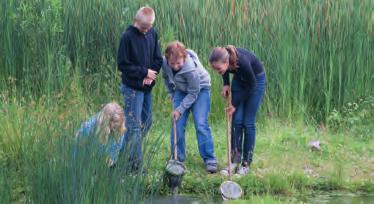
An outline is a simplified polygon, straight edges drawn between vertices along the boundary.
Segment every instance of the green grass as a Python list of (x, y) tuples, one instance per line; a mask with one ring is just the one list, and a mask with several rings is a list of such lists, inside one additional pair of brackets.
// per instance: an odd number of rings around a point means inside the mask
[[(252, 172), (247, 176), (235, 179), (242, 187), (245, 193), (245, 198), (250, 199), (252, 195), (265, 194), (284, 196), (298, 196), (316, 190), (336, 190), (363, 191), (372, 192), (373, 184), (372, 176), (373, 168), (373, 160), (374, 151), (373, 147), (374, 139), (368, 141), (355, 139), (346, 132), (334, 133), (327, 130), (319, 130), (311, 126), (301, 125), (268, 119), (259, 123), (255, 156), (255, 160), (252, 166)], [(187, 132), (187, 157), (186, 164), (189, 171), (185, 177), (181, 192), (205, 195), (219, 195), (218, 185), (227, 178), (216, 175), (207, 175), (204, 169), (203, 163), (198, 154), (194, 130), (190, 128)], [(216, 153), (222, 168), (226, 165), (224, 124), (213, 124), (212, 128), (215, 140)], [(306, 146), (311, 139), (319, 139), (322, 143), (322, 151), (312, 151)], [(155, 169), (162, 169), (162, 161), (165, 157), (161, 156), (159, 161), (155, 161)], [(168, 142), (160, 149), (164, 150), (161, 155), (168, 154)]]
[[(117, 168), (111, 171), (103, 165), (103, 158), (98, 154), (93, 153), (97, 147), (88, 145), (81, 150), (76, 160), (72, 159), (73, 146), (72, 135), (82, 121), (97, 111), (97, 107), (89, 107), (81, 100), (77, 100), (74, 91), (67, 91), (71, 94), (58, 99), (33, 101), (28, 104), (9, 99), (1, 103), (0, 127), (2, 131), (0, 135), (0, 184), (5, 187), (0, 190), (3, 201), (50, 202), (100, 202), (104, 201), (119, 202), (123, 201), (134, 202), (152, 195), (166, 195), (170, 193), (169, 189), (161, 183), (165, 165), (169, 158), (170, 122), (167, 115), (157, 114), (153, 127), (145, 142), (145, 167), (148, 171), (147, 177), (133, 176), (123, 167), (127, 165), (122, 156)], [(331, 191), (374, 192), (374, 183), (372, 176), (374, 161), (374, 138), (370, 137), (363, 139), (352, 136), (353, 131), (335, 131), (316, 127), (300, 122), (290, 122), (260, 115), (254, 161), (249, 175), (241, 178), (234, 177), (244, 190), (244, 199), (255, 202), (293, 202), (316, 191)], [(212, 175), (207, 174), (198, 152), (195, 131), (191, 120), (187, 128), (187, 172), (178, 193), (211, 198), (219, 197), (219, 185), (228, 178), (216, 174)], [(212, 123), (212, 130), (215, 143), (215, 150), (221, 169), (226, 165), (226, 139), (224, 121)], [(312, 151), (306, 146), (311, 139), (319, 139), (322, 143), (322, 151)]]
[[(86, 142), (77, 144), (73, 139), (74, 134), (82, 121), (98, 110), (89, 111), (83, 102), (69, 98), (68, 100), (57, 99), (33, 101), (28, 104), (16, 103), (12, 101), (3, 100), (0, 107), (2, 113), (0, 118), (1, 124), (0, 145), (0, 183), (2, 187), (0, 193), (2, 202), (9, 203), (9, 202), (56, 203), (67, 202), (71, 203), (106, 202), (112, 202), (133, 203), (151, 194), (158, 186), (155, 180), (150, 178), (139, 175), (130, 174), (128, 164), (124, 162), (124, 155), (118, 162), (118, 167), (110, 170), (105, 164), (105, 159), (96, 143)], [(148, 156), (143, 167), (149, 169), (149, 162), (154, 154), (155, 148), (159, 147), (157, 136), (153, 137), (144, 153)], [(146, 183), (153, 183), (153, 187)]]

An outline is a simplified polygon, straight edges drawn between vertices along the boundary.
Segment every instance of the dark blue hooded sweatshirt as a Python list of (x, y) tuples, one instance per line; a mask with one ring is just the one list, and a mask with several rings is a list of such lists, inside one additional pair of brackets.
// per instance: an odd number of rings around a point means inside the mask
[(160, 47), (158, 41), (158, 36), (156, 31), (152, 28), (145, 34), (140, 32), (137, 28), (132, 25), (130, 25), (122, 35), (119, 47), (118, 52), (117, 60), (118, 68), (121, 72), (122, 76), (122, 83), (134, 89), (145, 92), (150, 91), (155, 84), (155, 81), (150, 85), (143, 86), (143, 81), (147, 74), (149, 69), (155, 70), (158, 73), (162, 65), (163, 61), (161, 54)]

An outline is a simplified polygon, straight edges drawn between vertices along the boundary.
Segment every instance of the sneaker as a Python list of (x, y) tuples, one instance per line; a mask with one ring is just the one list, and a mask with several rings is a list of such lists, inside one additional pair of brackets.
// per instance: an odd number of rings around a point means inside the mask
[(212, 174), (217, 172), (218, 171), (217, 164), (218, 163), (207, 163), (205, 166), (207, 171)]
[(242, 164), (238, 169), (237, 174), (242, 175), (247, 175), (249, 172), (249, 165), (246, 163)]
[[(232, 163), (231, 166), (231, 173), (234, 174), (236, 172), (237, 168), (239, 165), (238, 163)], [(220, 171), (221, 175), (228, 176), (229, 176), (229, 167), (227, 167), (225, 168)]]

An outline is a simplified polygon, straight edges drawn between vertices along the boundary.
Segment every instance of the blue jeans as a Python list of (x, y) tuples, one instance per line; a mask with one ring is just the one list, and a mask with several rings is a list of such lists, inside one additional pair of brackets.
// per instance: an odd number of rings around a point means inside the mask
[(124, 136), (124, 144), (125, 152), (128, 156), (132, 166), (138, 167), (142, 159), (142, 141), (145, 136), (149, 130), (151, 126), (152, 122), (152, 97), (151, 92), (145, 92), (136, 90), (129, 87), (123, 84), (121, 84), (120, 90), (124, 97), (124, 101), (125, 107), (124, 106), (125, 123), (127, 130)]
[[(201, 90), (196, 100), (191, 107), (184, 112), (176, 122), (177, 134), (177, 154), (178, 160), (182, 162), (185, 161), (186, 156), (185, 151), (185, 131), (189, 114), (192, 111), (194, 122), (198, 143), (198, 147), (200, 155), (206, 164), (211, 163), (217, 163), (216, 158), (214, 154), (214, 148), (213, 141), (210, 128), (208, 122), (208, 117), (210, 110), (210, 89), (201, 89)], [(180, 91), (176, 91), (173, 96), (173, 108), (176, 109), (180, 104), (184, 98), (187, 94)], [(174, 154), (174, 139), (173, 128), (171, 128), (171, 146), (172, 158)]]
[[(265, 72), (260, 74), (256, 75), (256, 87), (254, 91), (241, 103), (236, 107), (236, 110), (233, 115), (232, 126), (232, 137), (231, 141), (232, 157), (233, 162), (238, 163), (243, 162), (251, 163), (253, 159), (253, 153), (255, 144), (256, 132), (256, 114), (260, 106), (264, 93), (266, 85), (266, 81)], [(243, 88), (239, 85), (237, 81), (233, 80), (232, 83), (232, 98), (237, 97), (237, 96)], [(242, 137), (244, 132), (244, 138)]]

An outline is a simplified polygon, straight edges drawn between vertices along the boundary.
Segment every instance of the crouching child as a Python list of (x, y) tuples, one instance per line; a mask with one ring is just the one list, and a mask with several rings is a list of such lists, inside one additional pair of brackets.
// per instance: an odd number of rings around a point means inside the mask
[(109, 167), (113, 167), (117, 160), (119, 152), (122, 148), (123, 144), (124, 134), (126, 131), (125, 127), (125, 123), (124, 112), (120, 105), (114, 102), (104, 105), (100, 112), (95, 115), (86, 121), (82, 123), (80, 128), (75, 135), (75, 139), (77, 143), (77, 147), (75, 150), (74, 155), (79, 154), (79, 152), (83, 151), (87, 152), (88, 151), (93, 154), (97, 153), (95, 147), (98, 147), (99, 155), (101, 154), (105, 156), (105, 162)]

